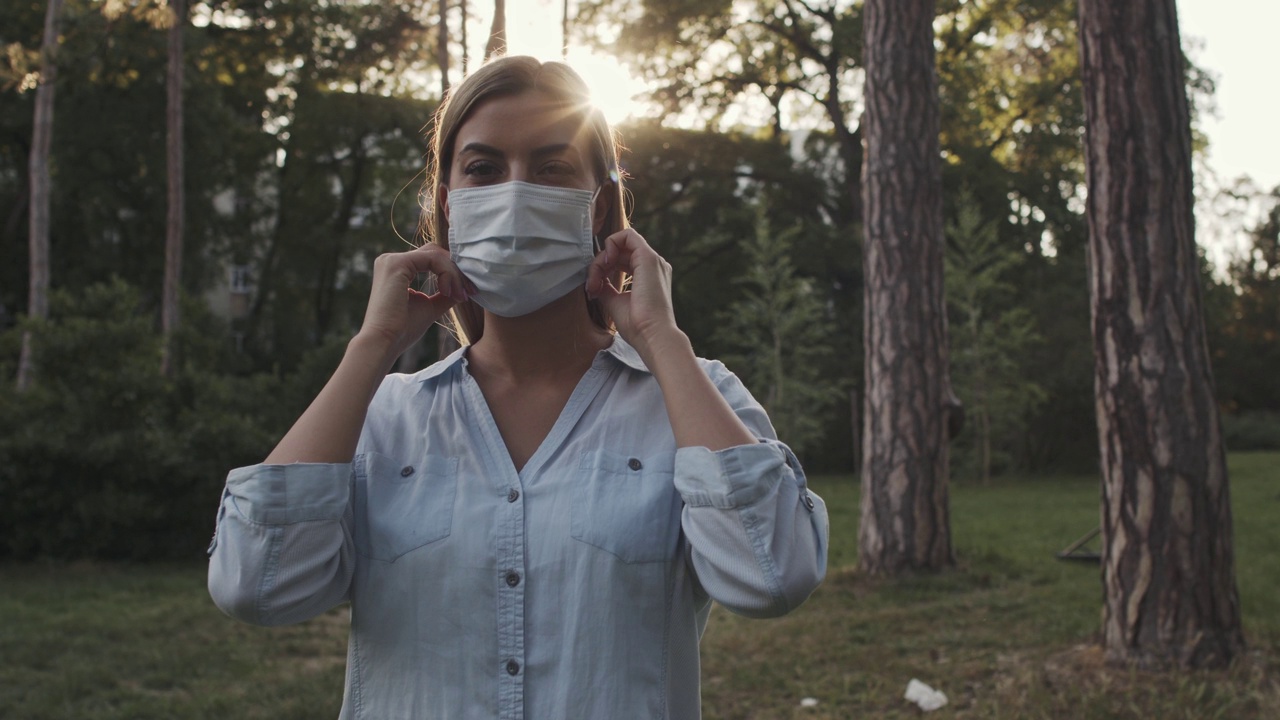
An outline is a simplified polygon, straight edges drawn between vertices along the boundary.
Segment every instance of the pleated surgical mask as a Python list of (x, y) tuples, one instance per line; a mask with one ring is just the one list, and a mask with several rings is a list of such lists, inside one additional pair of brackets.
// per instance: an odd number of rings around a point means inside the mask
[(448, 191), (449, 219), (448, 241), (452, 260), (479, 291), (471, 298), (488, 311), (507, 318), (526, 315), (584, 285), (593, 256), (592, 207), (595, 194), (591, 191), (513, 181), (487, 186)]

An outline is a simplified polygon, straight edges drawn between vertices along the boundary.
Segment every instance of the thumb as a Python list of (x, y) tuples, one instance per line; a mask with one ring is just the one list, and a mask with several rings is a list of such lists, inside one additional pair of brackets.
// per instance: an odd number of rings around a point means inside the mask
[(428, 295), (410, 288), (408, 292), (407, 305), (408, 325), (412, 328), (410, 332), (416, 335), (424, 334), (431, 325), (439, 320), (458, 304), (457, 300), (452, 299), (443, 293)]

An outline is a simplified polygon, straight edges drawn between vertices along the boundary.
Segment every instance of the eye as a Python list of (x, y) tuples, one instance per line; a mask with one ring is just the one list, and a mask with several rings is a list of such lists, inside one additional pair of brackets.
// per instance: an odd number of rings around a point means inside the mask
[(488, 179), (497, 176), (501, 171), (499, 167), (491, 161), (487, 160), (475, 160), (464, 166), (463, 171), (464, 175), (476, 179)]
[(556, 177), (557, 176), (566, 176), (575, 174), (576, 170), (571, 164), (558, 160), (554, 160), (543, 164), (539, 170), (540, 175)]

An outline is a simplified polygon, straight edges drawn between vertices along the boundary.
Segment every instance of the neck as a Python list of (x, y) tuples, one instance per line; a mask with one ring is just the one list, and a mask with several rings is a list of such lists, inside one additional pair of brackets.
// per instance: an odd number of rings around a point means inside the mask
[(512, 318), (501, 317), (486, 311), (483, 337), (469, 349), (469, 362), (474, 373), (503, 376), (516, 381), (552, 378), (568, 374), (578, 377), (589, 367), (597, 353), (611, 344), (612, 336), (592, 322), (581, 293), (573, 292), (528, 315)]

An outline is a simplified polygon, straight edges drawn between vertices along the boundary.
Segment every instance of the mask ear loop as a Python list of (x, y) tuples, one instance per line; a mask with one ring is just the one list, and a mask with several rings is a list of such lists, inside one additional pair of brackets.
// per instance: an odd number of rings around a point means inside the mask
[[(606, 185), (617, 185), (619, 176), (616, 166), (609, 169), (608, 177), (605, 182), (598, 186), (592, 197), (591, 206), (594, 210), (596, 200)], [(592, 237), (593, 255), (597, 255), (603, 250), (601, 238), (593, 231)]]

